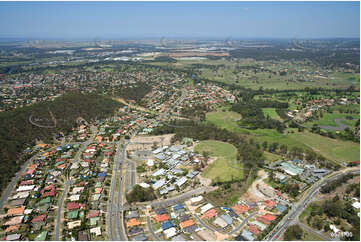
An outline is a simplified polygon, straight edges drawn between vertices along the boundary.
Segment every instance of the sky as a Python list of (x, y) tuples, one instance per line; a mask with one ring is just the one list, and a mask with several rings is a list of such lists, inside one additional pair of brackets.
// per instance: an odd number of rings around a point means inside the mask
[(330, 38), (339, 37), (343, 38), (360, 36), (360, 2), (0, 2), (0, 38), (62, 39), (116, 39), (149, 38), (209, 38), (220, 39), (230, 37), (235, 38)]

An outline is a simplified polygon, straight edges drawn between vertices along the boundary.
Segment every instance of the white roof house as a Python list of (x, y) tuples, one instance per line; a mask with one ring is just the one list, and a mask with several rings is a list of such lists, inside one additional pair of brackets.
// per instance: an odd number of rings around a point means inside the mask
[(35, 185), (30, 185), (26, 186), (21, 186), (16, 190), (17, 192), (28, 191), (33, 190), (35, 187)]
[(155, 184), (154, 182), (153, 187), (155, 189), (159, 189), (161, 187), (165, 184), (165, 179), (160, 179), (162, 180), (158, 180)]
[(222, 218), (218, 217), (217, 217), (213, 223), (221, 227), (222, 228), (226, 227), (228, 225)]
[(167, 238), (170, 238), (176, 235), (177, 234), (176, 229), (177, 228), (173, 227), (168, 229), (163, 231), (163, 232)]
[(76, 162), (71, 164), (73, 165), (69, 168), (72, 169), (78, 169), (79, 168), (79, 164), (80, 163)]
[(203, 200), (203, 196), (199, 195), (201, 196), (194, 197), (190, 199), (191, 203), (194, 204), (192, 203), (197, 203)]
[(139, 185), (144, 188), (148, 188), (151, 186), (148, 184), (143, 182), (139, 184)]
[(201, 214), (205, 213), (205, 212), (214, 207), (212, 204), (209, 203), (207, 204), (202, 207), (201, 208)]
[(147, 165), (151, 167), (152, 166), (154, 165), (154, 160), (149, 159), (147, 162)]
[(14, 195), (11, 199), (18, 199), (27, 198), (30, 194), (30, 192), (28, 191), (24, 191), (26, 192), (20, 192)]
[(156, 172), (151, 175), (154, 177), (164, 175), (166, 171), (164, 171), (166, 170), (162, 168), (156, 171)]
[(96, 236), (100, 236), (101, 234), (101, 228), (99, 227), (94, 227), (96, 228), (91, 228), (90, 231), (90, 233), (94, 233)]
[(69, 197), (70, 201), (78, 201), (80, 199), (80, 195), (72, 195)]
[(355, 202), (351, 205), (355, 208), (358, 209), (360, 209), (360, 204), (361, 206), (360, 202)]
[(186, 177), (182, 177), (176, 181), (175, 184), (179, 187), (180, 187), (187, 182), (188, 179)]
[(252, 224), (258, 227), (262, 231), (267, 228), (267, 225), (264, 224), (256, 220), (249, 223)]
[(336, 228), (336, 226), (331, 224), (330, 226), (329, 226), (331, 230), (335, 233), (338, 233), (340, 230)]
[(162, 147), (158, 148), (151, 153), (156, 154), (157, 154), (163, 151), (163, 149), (165, 148)]
[(24, 212), (25, 215), (31, 214), (33, 210), (34, 209), (25, 209)]

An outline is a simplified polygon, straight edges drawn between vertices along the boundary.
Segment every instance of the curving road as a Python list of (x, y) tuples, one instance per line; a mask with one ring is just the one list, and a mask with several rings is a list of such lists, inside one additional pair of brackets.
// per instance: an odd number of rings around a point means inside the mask
[(234, 229), (230, 232), (229, 231), (228, 235), (231, 235), (240, 230), (250, 219), (256, 215), (257, 215), (258, 212), (255, 212), (251, 214), (243, 220), (241, 224), (239, 225)]
[(155, 233), (152, 228), (151, 223), (149, 215), (147, 218), (147, 226), (149, 231), (152, 235), (155, 241), (160, 241), (160, 239)]
[[(20, 170), (16, 173), (15, 172), (15, 176), (10, 183), (5, 191), (6, 192), (3, 192), (0, 202), (0, 212), (2, 211), (3, 207), (8, 199), (8, 198), (16, 185), (18, 181), (22, 175), (31, 163), (36, 159), (42, 155), (40, 154), (36, 154), (38, 155), (35, 155), (26, 161), (22, 166)], [(53, 148), (54, 147), (50, 148), (43, 152), (47, 152), (53, 149)], [(42, 151), (41, 153), (43, 153)]]
[(321, 187), (326, 184), (330, 181), (334, 180), (346, 174), (353, 173), (353, 174), (358, 173), (360, 173), (359, 167), (351, 169), (347, 171), (341, 171), (335, 174), (330, 177), (325, 178), (320, 182), (315, 184), (314, 186), (308, 194), (303, 196), (299, 203), (294, 206), (290, 211), (280, 222), (275, 228), (273, 234), (267, 236), (264, 240), (277, 240), (283, 233), (287, 228), (293, 221), (293, 220), (297, 219), (300, 214), (312, 199), (318, 192)]
[(320, 125), (319, 127), (323, 129), (334, 131), (341, 131), (349, 127), (349, 126), (342, 123), (341, 121), (346, 120), (345, 118), (336, 118), (334, 119), (335, 123), (339, 126), (328, 126)]

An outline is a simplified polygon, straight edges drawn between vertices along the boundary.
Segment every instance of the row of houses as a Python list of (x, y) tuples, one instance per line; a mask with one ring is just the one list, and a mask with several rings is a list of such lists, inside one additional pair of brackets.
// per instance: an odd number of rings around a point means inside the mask
[(177, 189), (175, 188), (184, 189), (187, 185), (188, 181), (194, 179), (200, 172), (196, 170), (189, 170), (184, 168), (180, 169), (180, 167), (184, 167), (192, 164), (195, 162), (199, 162), (199, 159), (196, 159), (197, 155), (192, 152), (187, 151), (185, 145), (174, 145), (169, 147), (165, 146), (160, 147), (152, 151), (154, 159), (149, 159), (146, 164), (151, 167), (158, 163), (160, 168), (154, 171), (151, 175), (152, 184), (143, 183), (139, 184), (144, 187), (147, 187), (151, 185), (154, 189), (159, 191), (160, 195), (164, 195)]
[[(105, 218), (107, 194), (106, 180), (109, 172), (111, 172), (110, 168), (114, 153), (114, 146), (110, 144), (94, 142), (87, 146), (81, 155), (79, 161), (73, 162), (70, 168), (70, 178), (75, 182), (71, 185), (65, 201), (65, 215), (64, 213), (65, 226), (63, 229), (63, 238), (80, 240), (84, 241), (97, 239), (101, 239), (105, 228)], [(104, 129), (99, 129), (98, 136), (104, 135)]]
[[(59, 188), (62, 186), (58, 179), (62, 174), (64, 167), (70, 164), (70, 160), (74, 157), (75, 151), (79, 148), (76, 146), (68, 145), (51, 148), (48, 144), (39, 144), (33, 149), (39, 151), (36, 159), (30, 164), (22, 175), (20, 180), (8, 200), (6, 206), (6, 214), (3, 215), (5, 240), (18, 240), (22, 239), (29, 240), (42, 240), (51, 239), (50, 233), (54, 228), (55, 207), (58, 201)], [(30, 234), (24, 231), (31, 230)], [(48, 151), (44, 149), (49, 148)]]

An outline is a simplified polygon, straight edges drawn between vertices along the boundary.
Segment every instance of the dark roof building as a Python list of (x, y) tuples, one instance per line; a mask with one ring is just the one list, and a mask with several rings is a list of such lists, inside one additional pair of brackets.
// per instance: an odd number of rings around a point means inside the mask
[(165, 208), (159, 208), (155, 210), (156, 214), (161, 215), (162, 214), (166, 214), (167, 212)]
[(133, 226), (135, 227), (131, 227), (128, 231), (128, 234), (131, 236), (144, 232), (144, 231), (141, 227), (137, 226)]
[(165, 230), (170, 228), (173, 227), (173, 223), (172, 225), (171, 221), (167, 221), (163, 223), (162, 222), (161, 227), (164, 231)]
[(78, 236), (78, 241), (88, 241), (89, 239), (88, 238), (88, 234), (84, 231), (79, 231)]
[(183, 231), (187, 233), (191, 233), (196, 232), (194, 231), (198, 229), (198, 228), (197, 224), (194, 224), (190, 226), (183, 229)]
[(141, 234), (133, 238), (133, 241), (146, 241), (147, 239), (147, 238), (144, 233)]

